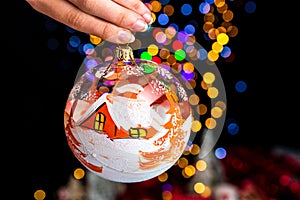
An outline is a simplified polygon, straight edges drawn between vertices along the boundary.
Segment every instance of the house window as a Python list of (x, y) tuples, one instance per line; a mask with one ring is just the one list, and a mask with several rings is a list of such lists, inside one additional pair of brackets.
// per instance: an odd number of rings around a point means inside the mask
[(133, 138), (142, 138), (140, 137), (145, 138), (147, 135), (147, 131), (145, 129), (141, 128), (131, 128), (129, 131), (130, 136)]
[(103, 131), (105, 123), (105, 115), (102, 113), (101, 112), (97, 113), (97, 114), (94, 121), (94, 130), (98, 131), (100, 131), (98, 132)]

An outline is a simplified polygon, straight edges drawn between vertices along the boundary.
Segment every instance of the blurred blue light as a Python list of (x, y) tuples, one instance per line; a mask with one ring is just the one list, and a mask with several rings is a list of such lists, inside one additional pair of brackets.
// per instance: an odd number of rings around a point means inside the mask
[(207, 14), (210, 10), (210, 4), (206, 2), (203, 2), (199, 5), (199, 9), (200, 13), (205, 14)]
[(254, 13), (256, 10), (256, 3), (253, 1), (249, 1), (247, 2), (246, 2), (244, 7), (246, 12), (249, 13)]
[(69, 44), (73, 47), (76, 48), (80, 45), (81, 41), (79, 37), (77, 36), (71, 36), (69, 40)]
[(236, 91), (242, 93), (240, 92), (245, 92), (245, 91), (247, 88), (247, 84), (243, 81), (238, 81), (237, 83), (236, 81), (235, 87)]
[(158, 20), (159, 24), (164, 25), (165, 25), (169, 22), (169, 18), (168, 15), (164, 14), (160, 14), (158, 17)]
[(181, 13), (186, 16), (190, 15), (192, 12), (192, 6), (189, 4), (183, 4), (181, 7)]
[(224, 46), (221, 52), (220, 51), (220, 55), (224, 58), (228, 58), (231, 54), (231, 50), (228, 46)]
[(189, 24), (188, 24), (184, 27), (184, 31), (188, 34), (194, 34), (195, 32), (195, 27), (193, 25)]
[(239, 127), (238, 124), (234, 123), (230, 123), (227, 127), (227, 129), (228, 133), (232, 135), (236, 135), (239, 131)]
[(227, 154), (225, 149), (221, 147), (220, 147), (216, 149), (215, 152), (215, 156), (219, 159), (224, 159), (225, 158)]

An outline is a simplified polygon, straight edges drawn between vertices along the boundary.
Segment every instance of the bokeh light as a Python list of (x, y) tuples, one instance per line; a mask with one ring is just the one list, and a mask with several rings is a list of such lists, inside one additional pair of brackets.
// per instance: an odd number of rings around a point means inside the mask
[(232, 135), (235, 135), (239, 133), (239, 125), (237, 123), (233, 122), (229, 124), (228, 123), (227, 129), (228, 133)]
[(35, 200), (44, 200), (46, 197), (46, 192), (44, 190), (40, 189), (38, 191), (37, 189), (34, 193), (34, 196)]
[(169, 21), (169, 16), (166, 14), (160, 14), (158, 17), (158, 23), (161, 25), (166, 25)]
[(244, 6), (246, 13), (254, 13), (256, 10), (256, 3), (253, 1), (247, 1)]
[(189, 4), (183, 4), (181, 7), (181, 13), (185, 16), (190, 15), (192, 12), (192, 6)]
[(219, 147), (215, 149), (215, 156), (219, 159), (224, 159), (226, 157), (227, 153), (225, 149), (221, 147)]
[(80, 168), (78, 168), (74, 170), (73, 175), (75, 179), (79, 180), (85, 177), (85, 173), (84, 169)]
[(246, 91), (247, 87), (247, 85), (245, 81), (237, 81), (235, 85), (235, 88), (237, 92), (242, 93)]

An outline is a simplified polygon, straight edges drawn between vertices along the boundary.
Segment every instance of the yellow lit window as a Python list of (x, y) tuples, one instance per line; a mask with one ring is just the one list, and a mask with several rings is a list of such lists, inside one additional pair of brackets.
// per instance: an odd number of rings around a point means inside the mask
[(147, 135), (147, 131), (145, 129), (141, 128), (131, 128), (129, 131), (130, 136), (134, 138), (145, 138)]
[(105, 122), (105, 116), (104, 114), (99, 112), (98, 114), (97, 112), (97, 114), (94, 121), (94, 129), (97, 131), (103, 131)]

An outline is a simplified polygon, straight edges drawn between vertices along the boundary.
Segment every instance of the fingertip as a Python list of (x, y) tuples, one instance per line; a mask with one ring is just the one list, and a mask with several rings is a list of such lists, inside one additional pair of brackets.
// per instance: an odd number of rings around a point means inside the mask
[(135, 37), (130, 31), (126, 30), (122, 30), (118, 32), (117, 41), (117, 43), (125, 44), (128, 43), (133, 43), (131, 42), (135, 41)]
[(151, 13), (145, 13), (143, 16), (143, 17), (148, 24), (149, 24), (153, 23), (153, 19), (151, 15)]
[(144, 32), (148, 29), (148, 25), (144, 20), (138, 19), (134, 25), (133, 27), (133, 31)]
[(144, 4), (148, 9), (151, 13), (152, 10), (152, 5), (149, 3), (144, 3)]

